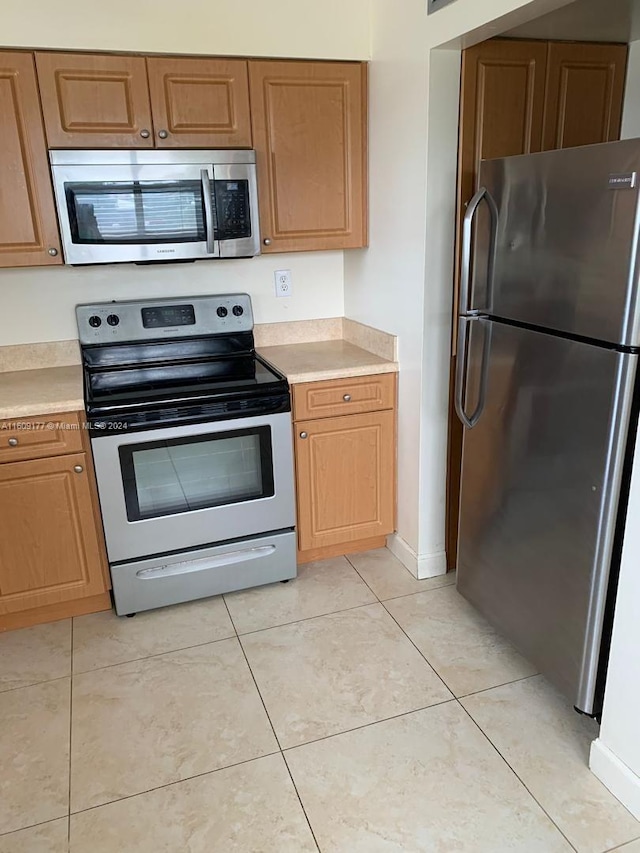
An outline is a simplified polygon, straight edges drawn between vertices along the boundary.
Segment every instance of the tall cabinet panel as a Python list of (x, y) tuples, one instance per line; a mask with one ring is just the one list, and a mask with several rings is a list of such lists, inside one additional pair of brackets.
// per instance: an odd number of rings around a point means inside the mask
[(0, 267), (35, 265), (59, 264), (62, 260), (47, 157), (33, 57), (30, 53), (1, 51), (0, 56), (0, 189), (2, 197), (0, 208)]
[(627, 54), (627, 45), (558, 42), (549, 44), (547, 82), (543, 144), (544, 150), (564, 148), (617, 140), (620, 132)]
[(147, 148), (153, 146), (153, 132), (145, 58), (136, 56), (37, 52), (36, 59), (48, 145), (52, 148), (99, 148), (104, 147)]
[(366, 65), (360, 63), (260, 61), (250, 61), (249, 66), (253, 137), (257, 157), (263, 251), (295, 251), (360, 247), (366, 245), (367, 222), (366, 211)]

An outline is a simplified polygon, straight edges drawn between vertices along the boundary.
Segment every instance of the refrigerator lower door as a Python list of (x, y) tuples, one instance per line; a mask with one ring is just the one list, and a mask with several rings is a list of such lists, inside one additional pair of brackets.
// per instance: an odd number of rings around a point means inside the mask
[(632, 403), (637, 356), (483, 319), (472, 324), (466, 394), (474, 396), (480, 384), (485, 335), (492, 333), (483, 413), (475, 428), (465, 430), (463, 458), (457, 589), (585, 713), (598, 713), (596, 694), (606, 599)]

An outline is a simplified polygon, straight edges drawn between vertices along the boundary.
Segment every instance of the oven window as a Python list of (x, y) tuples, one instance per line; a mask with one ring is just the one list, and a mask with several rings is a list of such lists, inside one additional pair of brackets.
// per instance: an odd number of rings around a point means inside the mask
[(254, 428), (132, 445), (120, 446), (119, 451), (128, 521), (136, 521), (264, 498), (274, 495), (273, 468), (270, 428), (264, 426)]
[(73, 242), (79, 244), (142, 244), (200, 242), (206, 240), (201, 182), (196, 180), (150, 182), (139, 181), (125, 182), (65, 183), (65, 189), (70, 226)]

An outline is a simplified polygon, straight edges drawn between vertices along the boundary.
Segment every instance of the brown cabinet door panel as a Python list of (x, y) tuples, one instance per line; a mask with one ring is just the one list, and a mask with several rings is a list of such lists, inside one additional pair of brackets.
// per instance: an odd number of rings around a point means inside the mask
[(90, 148), (113, 147), (144, 148), (153, 147), (153, 132), (145, 58), (122, 55), (75, 54), (36, 52), (36, 60), (48, 145), (52, 148)]
[(544, 150), (548, 150), (600, 143), (619, 139), (627, 57), (627, 45), (551, 42), (549, 46), (543, 145)]
[(394, 528), (395, 488), (395, 411), (383, 411), (374, 413), (300, 422), (295, 425), (298, 515), (298, 547), (302, 551), (381, 536), (392, 532)]
[(33, 56), (29, 53), (3, 51), (0, 55), (0, 184), (2, 196), (0, 207), (0, 267), (58, 264), (62, 262), (59, 237), (47, 156)]
[(209, 59), (195, 59), (175, 57), (147, 58), (147, 65), (152, 108), (155, 130), (155, 145), (160, 148), (250, 148), (252, 144), (247, 62), (243, 60)]
[(92, 499), (85, 454), (78, 454), (0, 465), (0, 515), (3, 520), (3, 535), (0, 539), (0, 615), (105, 593), (106, 586), (102, 570), (102, 552), (93, 514)]
[(366, 244), (366, 65), (360, 63), (249, 61), (253, 138), (257, 156), (262, 237), (266, 240), (264, 251), (290, 251), (360, 247)]

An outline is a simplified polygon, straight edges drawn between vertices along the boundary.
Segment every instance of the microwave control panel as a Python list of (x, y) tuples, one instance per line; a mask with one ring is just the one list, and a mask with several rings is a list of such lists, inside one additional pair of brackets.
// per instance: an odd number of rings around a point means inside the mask
[(249, 196), (249, 184), (247, 180), (214, 180), (215, 204), (217, 215), (216, 239), (225, 240), (246, 238), (251, 236), (251, 220)]

